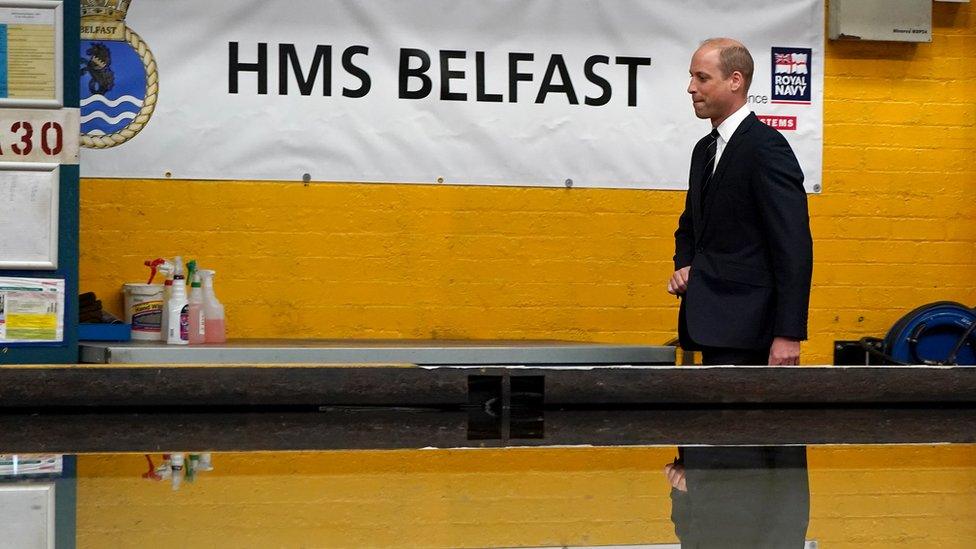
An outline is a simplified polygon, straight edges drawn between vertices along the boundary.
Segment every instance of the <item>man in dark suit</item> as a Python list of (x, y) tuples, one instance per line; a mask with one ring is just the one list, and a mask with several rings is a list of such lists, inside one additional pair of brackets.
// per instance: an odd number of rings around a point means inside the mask
[[(701, 350), (704, 364), (761, 365), (798, 365), (801, 341), (807, 337), (807, 316), (812, 268), (812, 244), (802, 170), (784, 136), (762, 123), (745, 107), (754, 65), (748, 50), (739, 42), (725, 38), (705, 41), (692, 57), (689, 90), (697, 117), (711, 120), (712, 132), (697, 143), (692, 154), (689, 189), (676, 234), (675, 271), (666, 285), (670, 293), (683, 297), (679, 313), (679, 336), (683, 349)], [(808, 498), (804, 448), (743, 448), (679, 447), (679, 458), (664, 468), (673, 490), (673, 518), (682, 547), (802, 547), (807, 524)], [(764, 472), (760, 465), (777, 463), (784, 462)]]
[(697, 118), (711, 120), (712, 132), (697, 143), (692, 154), (688, 194), (675, 236), (674, 272), (667, 284), (668, 292), (683, 297), (679, 313), (679, 333), (682, 349), (701, 350), (704, 364), (765, 365), (798, 365), (801, 341), (807, 338), (807, 318), (812, 269), (812, 243), (803, 174), (787, 140), (777, 131), (760, 122), (746, 106), (754, 64), (748, 49), (735, 40), (720, 38), (705, 41), (692, 57), (689, 89)]

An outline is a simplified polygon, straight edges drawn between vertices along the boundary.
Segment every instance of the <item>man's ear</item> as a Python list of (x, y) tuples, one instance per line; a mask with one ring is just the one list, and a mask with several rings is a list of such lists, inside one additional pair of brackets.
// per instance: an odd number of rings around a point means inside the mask
[(730, 81), (730, 88), (732, 92), (737, 92), (741, 89), (744, 84), (744, 77), (740, 71), (733, 71), (729, 79)]

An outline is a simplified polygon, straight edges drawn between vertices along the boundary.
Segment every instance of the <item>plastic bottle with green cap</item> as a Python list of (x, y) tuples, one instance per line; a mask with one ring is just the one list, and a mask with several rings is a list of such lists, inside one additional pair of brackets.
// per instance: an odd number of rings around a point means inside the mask
[(197, 270), (197, 260), (193, 259), (187, 262), (187, 271), (186, 282), (185, 282), (188, 286), (191, 285)]
[(204, 297), (199, 273), (194, 267), (191, 283), (191, 289), (189, 293), (188, 304), (188, 336), (190, 345), (200, 344), (205, 343), (205, 316)]
[(197, 271), (203, 282), (205, 318), (205, 339), (206, 343), (222, 343), (226, 342), (224, 308), (222, 304), (218, 301), (214, 291), (213, 280), (215, 273), (213, 270), (201, 269)]

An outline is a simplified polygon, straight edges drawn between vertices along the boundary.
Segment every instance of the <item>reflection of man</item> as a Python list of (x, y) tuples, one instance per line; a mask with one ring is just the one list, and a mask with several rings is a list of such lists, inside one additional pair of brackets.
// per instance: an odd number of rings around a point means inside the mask
[[(672, 521), (683, 548), (803, 548), (809, 520), (809, 493), (805, 447), (747, 447), (713, 448), (685, 448), (685, 466), (668, 466), (666, 470), (672, 483)], [(676, 481), (679, 469), (681, 481)]]
[(666, 285), (670, 293), (683, 297), (679, 314), (679, 334), (682, 348), (702, 351), (704, 364), (799, 364), (800, 342), (807, 337), (807, 315), (812, 267), (812, 244), (802, 170), (784, 136), (762, 123), (745, 107), (754, 64), (748, 49), (734, 39), (709, 39), (694, 54), (690, 68), (691, 80), (688, 87), (697, 117), (710, 119), (713, 130), (693, 148), (687, 200), (676, 231), (675, 271)]

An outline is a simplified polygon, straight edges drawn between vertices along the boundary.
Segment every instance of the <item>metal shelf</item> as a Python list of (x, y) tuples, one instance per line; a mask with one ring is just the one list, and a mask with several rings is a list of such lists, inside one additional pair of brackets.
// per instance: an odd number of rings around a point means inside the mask
[(603, 344), (559, 341), (508, 341), (486, 340), (443, 341), (423, 340), (325, 340), (256, 339), (252, 340), (232, 340), (227, 343), (192, 346), (169, 345), (153, 342), (129, 342), (121, 343), (81, 342), (81, 362), (99, 364), (327, 364), (402, 363), (422, 366), (437, 365), (510, 365), (538, 366), (555, 365), (654, 365), (675, 363), (675, 347), (667, 346)]

